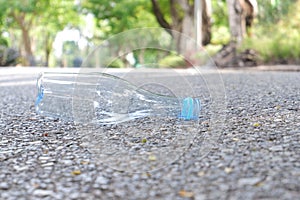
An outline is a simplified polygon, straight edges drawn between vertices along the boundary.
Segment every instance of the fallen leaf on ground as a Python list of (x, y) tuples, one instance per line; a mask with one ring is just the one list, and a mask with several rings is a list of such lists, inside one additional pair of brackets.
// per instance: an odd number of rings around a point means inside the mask
[(178, 194), (182, 197), (190, 198), (194, 197), (194, 193), (189, 191), (184, 190), (180, 190)]
[(262, 125), (259, 123), (254, 123), (253, 125), (254, 127), (258, 127)]
[(81, 173), (81, 171), (79, 170), (74, 170), (73, 172), (72, 170), (72, 175), (80, 175)]
[(145, 138), (144, 137), (141, 141), (143, 144), (147, 142), (147, 139)]
[(265, 182), (261, 181), (253, 185), (256, 187), (260, 187), (264, 185), (264, 183)]
[(157, 156), (151, 155), (147, 158), (151, 161), (156, 161), (157, 158), (155, 157)]

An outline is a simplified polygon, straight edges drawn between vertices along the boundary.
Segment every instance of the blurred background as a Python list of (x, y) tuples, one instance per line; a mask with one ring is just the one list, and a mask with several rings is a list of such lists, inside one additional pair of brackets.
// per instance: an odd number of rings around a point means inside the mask
[[(90, 52), (101, 43), (117, 33), (136, 28), (153, 27), (160, 27), (180, 32), (187, 36), (194, 38), (214, 59), (218, 66), (222, 67), (233, 66), (254, 66), (262, 64), (300, 64), (300, 0), (22, 0), (0, 0), (0, 66), (36, 66), (59, 67), (79, 67)], [(174, 35), (167, 30), (176, 44), (177, 54), (170, 52), (161, 58), (154, 50), (149, 49), (132, 52), (131, 56), (121, 57), (110, 63), (110, 67), (138, 67), (140, 63), (158, 62), (165, 66), (174, 67), (186, 67), (186, 63), (183, 58), (189, 55), (191, 51), (198, 52), (195, 48), (183, 43), (182, 39)]]

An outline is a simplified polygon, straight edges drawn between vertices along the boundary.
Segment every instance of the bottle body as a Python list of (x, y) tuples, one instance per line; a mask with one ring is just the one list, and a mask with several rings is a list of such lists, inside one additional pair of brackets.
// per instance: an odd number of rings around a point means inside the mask
[(73, 73), (44, 73), (38, 78), (37, 83), (38, 93), (35, 106), (38, 113), (42, 115), (85, 123), (110, 124), (119, 123), (139, 118), (148, 117), (164, 117), (176, 118), (186, 120), (198, 120), (201, 107), (199, 99), (190, 97), (182, 98), (157, 94), (141, 88), (139, 88), (125, 80), (115, 76), (103, 73), (71, 74)]
[(73, 120), (72, 107), (72, 102), (73, 94), (75, 86), (76, 76), (75, 74), (67, 73), (43, 73), (38, 76), (37, 82), (37, 95), (35, 103), (35, 108), (37, 113), (44, 116), (63, 119), (68, 120)]

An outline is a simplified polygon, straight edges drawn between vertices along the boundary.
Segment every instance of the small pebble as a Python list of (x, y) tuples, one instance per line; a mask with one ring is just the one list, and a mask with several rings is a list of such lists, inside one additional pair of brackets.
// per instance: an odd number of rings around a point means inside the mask
[(4, 182), (1, 182), (0, 185), (0, 190), (8, 190), (10, 188), (8, 183)]

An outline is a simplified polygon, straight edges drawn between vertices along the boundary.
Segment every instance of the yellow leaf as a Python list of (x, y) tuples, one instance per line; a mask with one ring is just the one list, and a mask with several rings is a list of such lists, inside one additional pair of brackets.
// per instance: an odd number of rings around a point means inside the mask
[(190, 198), (194, 197), (194, 193), (189, 191), (181, 190), (180, 190), (178, 194), (182, 197)]
[(156, 161), (156, 159), (157, 159), (155, 155), (151, 155), (147, 158), (151, 161)]
[(258, 127), (262, 125), (259, 123), (254, 123), (253, 125), (254, 127)]
[(72, 170), (72, 175), (80, 175), (81, 173), (81, 171), (79, 170), (74, 170), (73, 172)]
[(143, 144), (147, 142), (147, 140), (148, 139), (144, 138), (141, 140), (141, 144), (142, 142)]

